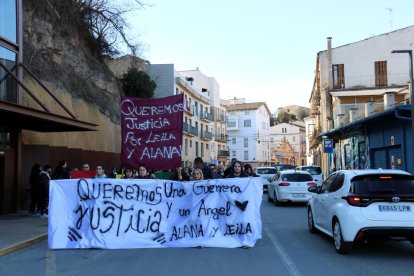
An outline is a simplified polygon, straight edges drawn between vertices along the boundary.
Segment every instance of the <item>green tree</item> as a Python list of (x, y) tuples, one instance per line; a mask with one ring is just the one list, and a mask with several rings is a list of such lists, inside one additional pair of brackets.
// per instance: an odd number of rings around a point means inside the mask
[(123, 90), (126, 96), (130, 97), (143, 98), (149, 98), (153, 97), (155, 90), (157, 86), (155, 82), (151, 79), (147, 73), (143, 71), (141, 71), (134, 67), (128, 69), (127, 73), (124, 74), (121, 80)]
[(291, 118), (291, 114), (290, 114), (287, 112), (282, 110), (282, 111), (279, 112), (277, 117), (277, 121), (279, 124), (282, 123), (288, 123)]

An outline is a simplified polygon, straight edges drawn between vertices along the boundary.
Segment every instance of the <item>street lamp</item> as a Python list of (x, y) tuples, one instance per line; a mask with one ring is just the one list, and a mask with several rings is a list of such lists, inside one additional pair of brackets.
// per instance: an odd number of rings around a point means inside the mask
[[(394, 54), (395, 53), (405, 53), (409, 55), (409, 60), (410, 64), (409, 68), (410, 88), (410, 97), (411, 111), (412, 139), (412, 147), (414, 147), (414, 92), (413, 73), (413, 67), (412, 50), (394, 50), (390, 53)], [(412, 167), (414, 172), (414, 158), (413, 160)]]

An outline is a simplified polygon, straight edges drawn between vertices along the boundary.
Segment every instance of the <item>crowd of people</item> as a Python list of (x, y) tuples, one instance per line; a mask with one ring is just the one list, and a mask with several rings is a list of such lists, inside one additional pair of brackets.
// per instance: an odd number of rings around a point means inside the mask
[[(49, 184), (50, 180), (69, 179), (74, 172), (77, 172), (84, 177), (89, 176), (94, 179), (113, 178), (119, 178), (120, 173), (122, 179), (156, 179), (154, 172), (149, 170), (145, 165), (140, 165), (137, 169), (125, 168), (119, 172), (114, 168), (107, 176), (104, 166), (100, 164), (96, 166), (95, 171), (91, 171), (88, 163), (82, 163), (80, 172), (77, 168), (69, 169), (66, 161), (62, 160), (57, 165), (53, 172), (51, 166), (47, 164), (42, 167), (40, 164), (34, 164), (31, 170), (29, 181), (30, 185), (29, 190), (29, 214), (48, 218)], [(171, 174), (170, 180), (181, 181), (188, 181), (203, 180), (223, 178), (256, 177), (257, 175), (250, 164), (244, 164), (233, 157), (231, 164), (226, 168), (222, 165), (210, 164), (206, 164), (200, 156), (194, 159), (194, 168), (186, 167), (177, 167)]]

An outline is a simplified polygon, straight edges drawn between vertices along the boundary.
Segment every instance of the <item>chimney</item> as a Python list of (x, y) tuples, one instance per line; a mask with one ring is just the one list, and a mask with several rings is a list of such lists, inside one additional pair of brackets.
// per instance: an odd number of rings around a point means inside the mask
[(329, 90), (332, 90), (333, 88), (332, 71), (332, 37), (327, 37), (327, 54), (328, 78), (328, 86)]
[(391, 108), (395, 106), (395, 92), (387, 92), (385, 93), (384, 94), (384, 108), (385, 110)]
[(365, 117), (368, 117), (374, 113), (375, 107), (375, 102), (373, 101), (369, 101), (365, 103)]

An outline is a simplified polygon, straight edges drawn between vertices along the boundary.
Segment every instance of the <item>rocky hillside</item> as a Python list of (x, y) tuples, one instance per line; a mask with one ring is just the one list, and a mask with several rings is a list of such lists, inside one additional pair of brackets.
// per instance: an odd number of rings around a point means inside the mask
[[(24, 0), (24, 64), (30, 68), (38, 78), (47, 83), (53, 83), (54, 89), (67, 91), (73, 97), (94, 105), (114, 123), (120, 123), (119, 105), (121, 90), (120, 84), (105, 64), (97, 59), (79, 28), (71, 19), (74, 15), (67, 11), (60, 10), (58, 5), (50, 5), (49, 1)], [(50, 3), (59, 3), (54, 0)]]

